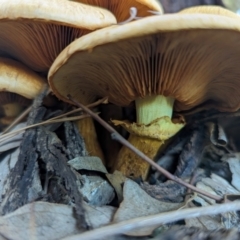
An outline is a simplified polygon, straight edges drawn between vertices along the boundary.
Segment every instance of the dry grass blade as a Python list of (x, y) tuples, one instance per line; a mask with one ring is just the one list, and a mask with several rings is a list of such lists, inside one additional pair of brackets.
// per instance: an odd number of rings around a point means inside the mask
[[(0, 143), (4, 141), (5, 141), (13, 136), (14, 136), (25, 130), (35, 127), (43, 125), (48, 124), (59, 122), (70, 121), (74, 121), (88, 117), (90, 116), (88, 115), (83, 115), (74, 117), (64, 118), (63, 117), (77, 112), (82, 111), (82, 108), (78, 108), (68, 112), (52, 118), (43, 122), (36, 124), (24, 127), (15, 131), (9, 132), (11, 133), (0, 134)], [(94, 107), (99, 105), (100, 104), (106, 104), (108, 101), (106, 97), (88, 105), (88, 107)], [(19, 118), (24, 114), (28, 114), (31, 109), (31, 107), (28, 108)], [(14, 120), (15, 124), (16, 124), (18, 119)], [(11, 127), (15, 126), (11, 124), (12, 125)], [(3, 131), (6, 132), (6, 131), (7, 130)], [(95, 113), (98, 114), (100, 113)], [(60, 118), (62, 119), (59, 119)]]
[(17, 124), (24, 118), (28, 115), (31, 110), (32, 106), (32, 105), (28, 107), (25, 111), (21, 113), (21, 115), (16, 118), (4, 131), (0, 134), (0, 136), (6, 133), (11, 129)]
[[(85, 114), (83, 115), (71, 117), (66, 118), (56, 119), (56, 117), (53, 118), (43, 122), (27, 126), (12, 132), (5, 134), (0, 137), (0, 143), (7, 140), (8, 139), (28, 129), (43, 125), (55, 123), (69, 121), (74, 121), (89, 117), (91, 117), (87, 114)], [(59, 117), (62, 115), (58, 116)], [(98, 112), (97, 114), (99, 114)]]
[(105, 239), (108, 237), (113, 235), (126, 233), (131, 230), (139, 229), (144, 227), (155, 226), (157, 227), (163, 224), (174, 222), (179, 220), (192, 218), (209, 215), (213, 215), (240, 210), (240, 201), (235, 201), (237, 202), (232, 202), (204, 207), (199, 208), (199, 207), (180, 210), (167, 212), (144, 217), (141, 217), (114, 224), (96, 229), (97, 230), (88, 231), (84, 233), (61, 239), (64, 240), (90, 240)]

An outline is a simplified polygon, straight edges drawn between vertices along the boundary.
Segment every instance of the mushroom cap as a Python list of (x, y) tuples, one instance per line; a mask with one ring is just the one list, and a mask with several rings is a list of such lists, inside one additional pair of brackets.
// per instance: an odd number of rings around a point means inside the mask
[(231, 11), (226, 9), (222, 7), (216, 6), (211, 6), (205, 5), (207, 6), (197, 6), (191, 7), (184, 9), (179, 12), (181, 14), (188, 14), (193, 13), (193, 14), (197, 13), (214, 14), (224, 16), (222, 15), (230, 17), (237, 18), (239, 19), (239, 15), (236, 14)]
[(197, 14), (168, 14), (161, 16), (151, 16), (124, 25), (107, 27), (84, 36), (72, 43), (61, 52), (49, 70), (48, 79), (53, 92), (62, 100), (68, 101), (67, 97), (68, 93), (75, 99), (85, 104), (93, 101), (99, 97), (107, 96), (112, 103), (122, 106), (128, 105), (136, 99), (151, 95), (161, 95), (173, 97), (175, 101), (175, 111), (184, 111), (202, 105), (206, 108), (215, 108), (221, 111), (236, 111), (240, 106), (240, 21), (234, 18), (219, 15)]
[[(29, 69), (22, 64), (16, 61), (10, 59), (4, 58), (0, 58), (0, 92), (9, 92), (18, 94), (26, 98), (30, 99), (34, 99), (41, 91), (46, 83), (45, 84), (45, 79), (41, 77), (34, 72)], [(6, 103), (6, 101), (0, 101), (2, 103)]]
[(129, 11), (131, 7), (135, 7), (137, 10), (137, 16), (140, 17), (144, 17), (152, 15), (153, 14), (149, 11), (156, 11), (160, 13), (161, 14), (163, 13), (163, 9), (159, 1), (155, 0), (76, 0), (74, 1), (92, 5), (101, 7), (109, 10), (114, 13), (116, 17), (118, 22), (126, 21), (129, 17)]
[(35, 71), (40, 72), (47, 73), (47, 72), (56, 56), (71, 42), (77, 38), (93, 30), (108, 26), (116, 23), (115, 16), (107, 10), (101, 8), (64, 0), (6, 0), (1, 0), (0, 17), (0, 56), (13, 58), (23, 63)]

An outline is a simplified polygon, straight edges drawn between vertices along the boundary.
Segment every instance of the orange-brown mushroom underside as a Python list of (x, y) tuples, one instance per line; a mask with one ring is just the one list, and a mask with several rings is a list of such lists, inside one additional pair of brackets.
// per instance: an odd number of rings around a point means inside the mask
[(61, 51), (70, 43), (77, 38), (91, 31), (90, 30), (80, 29), (48, 23), (41, 22), (27, 21), (18, 22), (16, 21), (8, 21), (4, 22), (0, 22), (0, 55), (13, 58), (23, 63), (31, 69), (35, 71), (40, 72), (46, 73), (50, 67), (52, 63)]
[(70, 43), (77, 38), (91, 31), (117, 23), (114, 15), (107, 10), (87, 5), (65, 0), (33, 0), (1, 0), (0, 15), (0, 56), (13, 58), (23, 63), (33, 70), (38, 72), (47, 73), (52, 63), (60, 52)]
[(214, 107), (223, 111), (232, 111), (237, 110), (240, 106), (240, 32), (229, 30), (192, 30), (160, 33), (147, 36), (130, 39), (98, 46), (88, 51), (80, 51), (71, 56), (56, 72), (50, 72), (49, 79), (51, 86), (58, 97), (67, 100), (67, 94), (71, 94), (72, 97), (83, 103), (89, 103), (99, 97), (109, 96), (109, 101), (117, 105), (124, 106), (128, 105), (137, 98), (159, 94), (175, 98), (175, 109), (178, 111), (188, 110), (201, 104), (208, 103), (205, 108)]

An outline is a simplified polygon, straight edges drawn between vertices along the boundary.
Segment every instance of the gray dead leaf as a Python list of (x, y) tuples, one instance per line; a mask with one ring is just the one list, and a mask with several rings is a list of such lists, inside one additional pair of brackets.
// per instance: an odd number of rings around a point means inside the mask
[(31, 239), (46, 240), (44, 239), (52, 240), (59, 239), (73, 234), (79, 233), (76, 227), (76, 221), (73, 215), (73, 211), (72, 207), (60, 204), (54, 204), (43, 202), (38, 202), (34, 203), (28, 204), (5, 216), (0, 218), (0, 233), (7, 238), (12, 240)]
[(90, 204), (96, 206), (101, 206), (105, 205), (109, 203), (113, 200), (114, 196), (114, 190), (112, 186), (105, 180), (99, 176), (90, 176), (82, 175), (82, 179), (84, 182), (83, 186), (79, 190), (82, 194), (85, 201)]
[(237, 189), (240, 191), (240, 160), (240, 154), (238, 153), (234, 153), (236, 154), (226, 155), (224, 160), (227, 162), (228, 162), (230, 170), (232, 173), (232, 180), (231, 184)]
[(122, 186), (124, 182), (126, 179), (126, 177), (119, 171), (114, 171), (114, 173), (112, 174), (106, 174), (106, 176), (111, 184), (114, 188), (118, 198), (118, 201), (119, 203), (122, 202), (123, 198), (123, 193)]
[(222, 223), (224, 226), (224, 228), (229, 229), (237, 228), (239, 232), (240, 228), (240, 223), (239, 214), (236, 212), (226, 212), (228, 213), (223, 213), (222, 216)]
[(83, 156), (81, 157), (77, 157), (69, 161), (68, 160), (68, 164), (72, 166), (74, 169), (79, 170), (85, 170), (96, 171), (104, 173), (108, 173), (100, 158), (99, 157), (91, 156)]
[[(188, 227), (194, 227), (203, 228), (207, 230), (214, 230), (219, 229), (224, 227), (228, 229), (239, 226), (239, 221), (238, 216), (234, 213), (226, 213), (228, 214), (224, 214), (215, 216), (204, 216), (196, 218), (188, 219), (185, 220), (187, 228)], [(239, 191), (237, 190), (229, 184), (226, 180), (219, 176), (215, 174), (211, 174), (211, 177), (206, 178), (202, 178), (201, 181), (196, 184), (197, 187), (203, 190), (215, 195), (222, 196), (222, 197), (227, 194), (239, 194)], [(215, 203), (215, 201), (207, 197), (200, 195), (198, 195), (194, 197), (194, 201), (201, 205), (202, 206), (207, 206)]]
[[(9, 137), (5, 140), (1, 141), (0, 146), (0, 154), (4, 152), (14, 148), (19, 147), (20, 144), (22, 140), (23, 136), (23, 135), (25, 131), (22, 131), (22, 132), (15, 135)], [(26, 126), (26, 123), (21, 123), (17, 125), (9, 132), (11, 132), (20, 129)], [(0, 136), (1, 138), (1, 134)]]
[(88, 223), (90, 223), (92, 228), (97, 228), (101, 226), (109, 224), (111, 222), (114, 215), (117, 209), (111, 206), (104, 206), (100, 207), (96, 206), (91, 206), (84, 202), (83, 201), (83, 206), (86, 212), (85, 213), (85, 218), (86, 218)]
[[(136, 183), (130, 179), (126, 179), (124, 184), (123, 193), (124, 199), (119, 208), (114, 216), (113, 222), (119, 222), (130, 219), (143, 216), (147, 216), (153, 214), (174, 210), (179, 208), (183, 205), (180, 203), (170, 203), (159, 201), (151, 197)], [(150, 235), (156, 226), (152, 227), (148, 227), (140, 229), (142, 230), (132, 231), (128, 232), (127, 235), (134, 236), (145, 236)]]
[[(76, 228), (77, 224), (76, 220), (74, 217), (73, 212), (73, 208), (69, 206), (61, 204), (56, 204), (44, 202), (37, 202), (28, 204), (9, 214), (3, 217), (0, 217), (0, 234), (6, 238), (4, 239), (18, 240), (27, 239), (31, 239), (46, 240), (44, 239), (53, 240), (59, 239), (75, 234), (80, 233), (80, 230)], [(113, 214), (115, 210), (113, 207), (102, 207), (92, 208), (84, 204), (84, 207), (86, 211), (86, 215), (90, 221), (93, 228), (102, 226), (109, 223), (111, 221)]]
[[(194, 201), (195, 201), (203, 206), (207, 206), (211, 204), (215, 204), (215, 200), (212, 199), (208, 197), (200, 195), (196, 195), (198, 196), (194, 197)], [(215, 191), (213, 189), (202, 182), (198, 182), (196, 185), (196, 187), (205, 191), (214, 195), (217, 195)]]
[(219, 229), (223, 227), (221, 223), (220, 218), (219, 216), (201, 216), (201, 217), (189, 219), (185, 219), (186, 226), (189, 227), (193, 227), (204, 228), (206, 230), (214, 230)]
[[(202, 178), (201, 181), (196, 184), (197, 187), (212, 194), (217, 195), (222, 197), (227, 194), (239, 194), (239, 191), (229, 184), (226, 180), (219, 176), (213, 173), (214, 174), (211, 174), (210, 178)], [(199, 195), (195, 197), (194, 200), (203, 206), (206, 206), (210, 204), (208, 203), (214, 204), (215, 202), (214, 200), (207, 197), (204, 197), (200, 195)], [(207, 201), (207, 202), (205, 201), (206, 199)]]
[(0, 170), (1, 168), (0, 175), (0, 202), (2, 202), (2, 195), (4, 195), (6, 190), (8, 187), (7, 180), (11, 170), (15, 165), (18, 159), (19, 153), (19, 148), (16, 149), (11, 151), (6, 154), (4, 154), (0, 155)]
[(223, 196), (227, 194), (239, 194), (240, 192), (232, 186), (224, 179), (218, 175), (212, 173), (210, 178), (203, 178), (202, 181), (204, 184), (212, 188), (219, 196)]

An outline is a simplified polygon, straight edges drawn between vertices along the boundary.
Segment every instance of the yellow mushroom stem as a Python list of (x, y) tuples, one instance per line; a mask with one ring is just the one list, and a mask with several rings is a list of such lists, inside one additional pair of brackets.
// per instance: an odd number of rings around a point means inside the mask
[[(129, 123), (125, 121), (114, 121), (113, 120), (114, 124), (123, 126), (130, 134), (128, 141), (145, 154), (153, 160), (160, 148), (163, 147), (165, 141), (169, 139), (173, 136), (181, 129), (184, 127), (184, 122), (174, 123), (171, 121), (172, 116), (174, 99), (169, 97), (159, 95), (157, 96), (149, 96), (143, 99), (136, 99), (136, 107), (137, 123)], [(114, 169), (121, 171), (125, 175), (129, 177), (142, 177), (144, 181), (147, 177), (149, 170), (149, 164), (145, 162), (135, 154), (125, 147), (123, 147), (120, 151), (117, 159), (116, 164)]]
[(173, 108), (174, 99), (170, 97), (166, 97), (161, 95), (156, 95), (158, 96), (153, 95), (155, 96), (150, 96), (143, 98), (136, 99), (135, 103), (136, 107), (137, 123), (146, 125), (149, 124), (157, 118), (166, 117), (172, 118)]
[(86, 148), (90, 156), (95, 156), (99, 157), (102, 161), (103, 163), (105, 162), (103, 153), (98, 141), (95, 127), (92, 118), (85, 118), (75, 122), (80, 133), (84, 140)]
[(4, 117), (0, 118), (0, 130), (2, 130), (1, 127), (5, 127), (4, 128), (12, 123), (15, 119), (15, 117)]
[(16, 117), (22, 112), (23, 108), (23, 106), (21, 106), (21, 104), (14, 102), (15, 103), (10, 103), (2, 105), (3, 112), (6, 117)]

